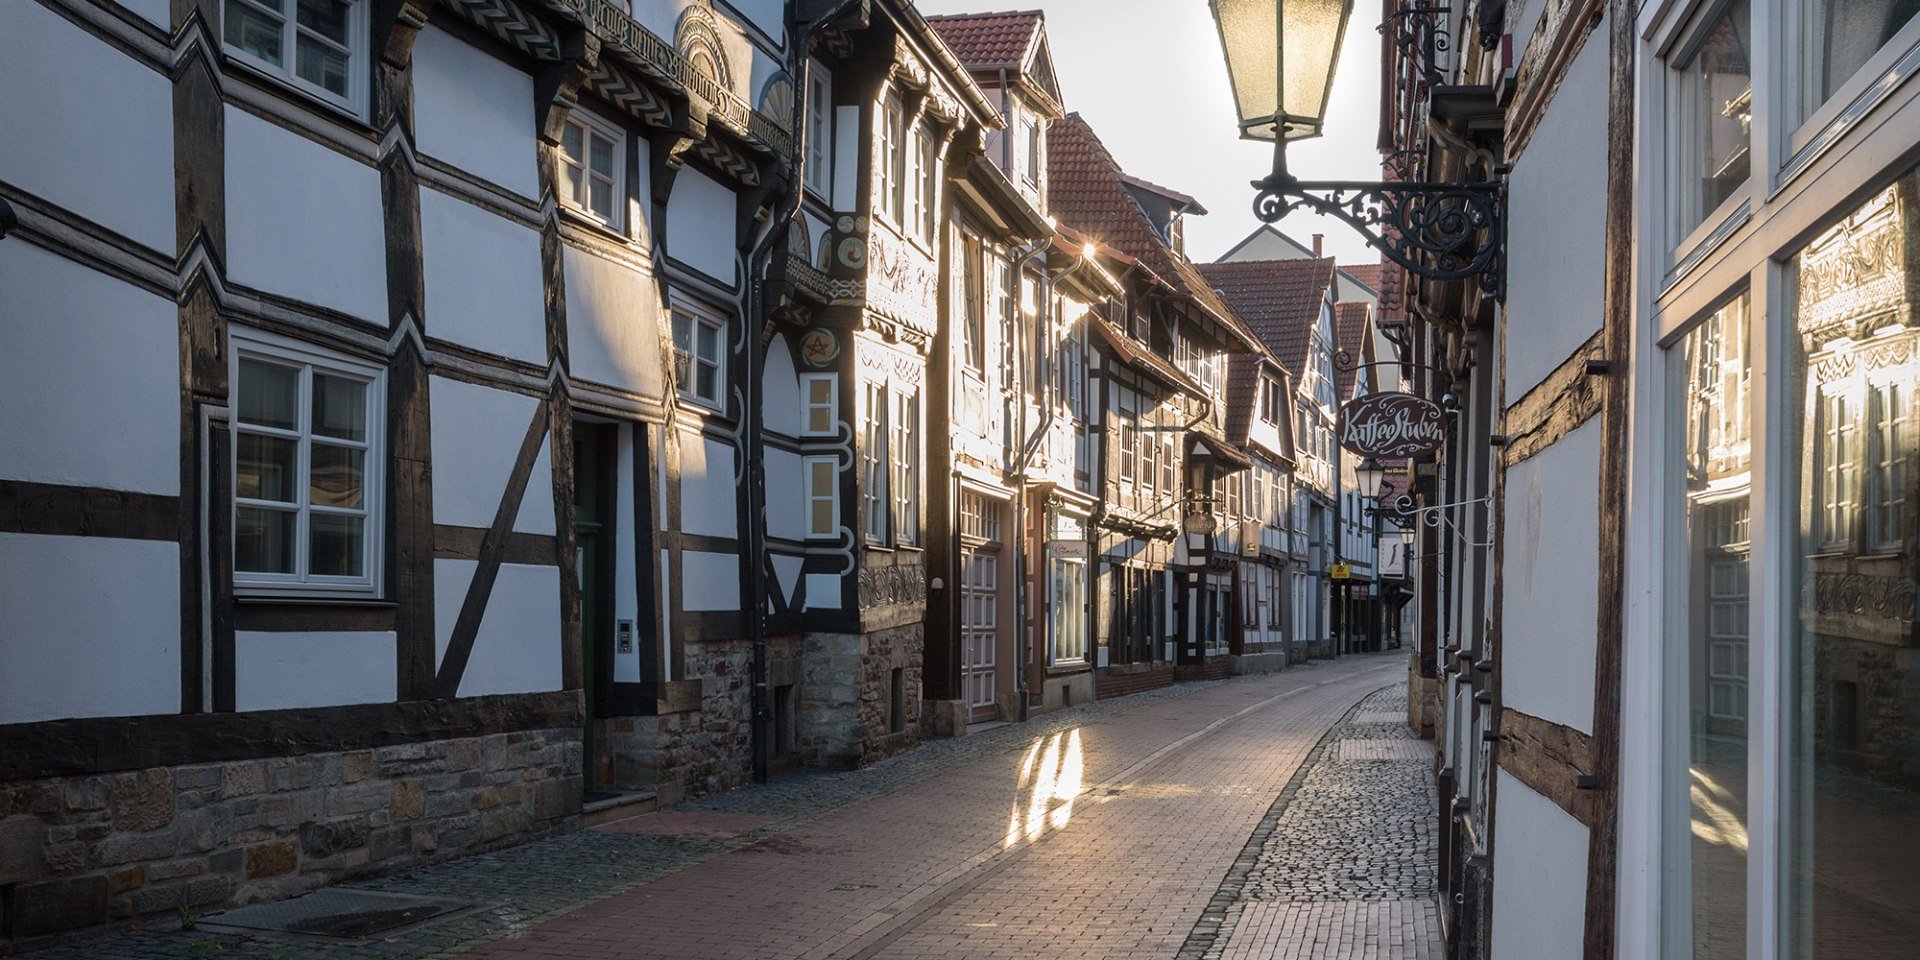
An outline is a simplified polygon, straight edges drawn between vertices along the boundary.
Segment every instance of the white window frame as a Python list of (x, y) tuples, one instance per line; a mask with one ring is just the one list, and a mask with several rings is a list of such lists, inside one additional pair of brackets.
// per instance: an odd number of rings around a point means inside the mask
[(1022, 167), (1022, 179), (1027, 186), (1037, 186), (1040, 179), (1042, 137), (1040, 133), (1040, 125), (1036, 116), (1029, 116), (1022, 121), (1024, 160)]
[[(838, 376), (832, 373), (804, 373), (799, 375), (800, 401), (800, 424), (798, 432), (800, 436), (836, 436), (838, 432), (839, 411), (838, 402)], [(814, 402), (811, 386), (823, 382), (828, 390), (825, 404)], [(827, 428), (823, 430), (814, 429), (811, 425), (814, 413), (823, 410), (827, 418)]]
[(895, 388), (890, 391), (892, 405), (888, 427), (891, 432), (888, 450), (890, 475), (889, 490), (894, 515), (891, 527), (894, 545), (918, 546), (921, 539), (920, 500), (922, 431), (921, 424), (923, 418), (919, 389)]
[[(283, 0), (291, 9), (276, 11), (260, 0), (221, 0), (220, 33), (222, 49), (230, 59), (273, 81), (335, 108), (343, 110), (358, 118), (365, 118), (368, 97), (369, 59), (372, 55), (367, 16), (372, 0), (346, 0), (351, 4), (347, 24), (347, 93), (343, 96), (299, 76), (296, 70), (298, 36), (302, 30), (297, 24), (297, 0)], [(277, 65), (226, 42), (225, 33), (228, 7), (237, 4), (247, 6), (282, 21), (281, 37), (283, 64)], [(320, 38), (331, 46), (332, 41)]]
[[(677, 329), (672, 330), (675, 367), (679, 367), (681, 354), (687, 355), (687, 377), (674, 376), (677, 396), (692, 403), (715, 410), (722, 410), (727, 391), (727, 365), (730, 325), (726, 319), (709, 310), (697, 308), (687, 301), (673, 303), (670, 310), (670, 324), (676, 327), (679, 317), (684, 316), (690, 320), (688, 349), (682, 350)], [(715, 330), (716, 355), (710, 361), (697, 355), (698, 331), (702, 327)], [(714, 396), (710, 398), (697, 393), (698, 371), (702, 363), (711, 363), (714, 369)]]
[(824, 202), (831, 205), (834, 155), (834, 111), (832, 99), (833, 82), (832, 73), (818, 59), (809, 61), (806, 97), (807, 121), (805, 186)]
[[(227, 467), (231, 494), (227, 507), (232, 534), (226, 549), (235, 550), (239, 507), (249, 504), (238, 496), (238, 437), (247, 432), (298, 440), (297, 475), (294, 480), (298, 518), (295, 527), (295, 573), (233, 572), (234, 591), (239, 596), (286, 597), (308, 596), (375, 599), (382, 596), (384, 583), (386, 372), (385, 367), (352, 358), (321, 347), (234, 324), (229, 329), (229, 381), (233, 390), (230, 455)], [(363, 449), (363, 575), (358, 577), (323, 576), (307, 573), (310, 558), (310, 519), (314, 512), (343, 512), (311, 505), (312, 378), (315, 371), (362, 382), (366, 388), (366, 439), (358, 444), (328, 439), (328, 444)], [(298, 426), (290, 431), (241, 423), (239, 405), (240, 362), (245, 359), (301, 368)]]
[(863, 426), (860, 479), (865, 510), (863, 532), (868, 545), (887, 546), (890, 542), (892, 502), (889, 493), (891, 473), (889, 418), (892, 395), (885, 380), (869, 380), (864, 383), (862, 393), (862, 420)]
[[(802, 459), (806, 534), (807, 539), (837, 539), (839, 534), (840, 494), (838, 456), (807, 456)], [(815, 524), (815, 506), (823, 501), (831, 505), (829, 525), (824, 529)], [(821, 491), (816, 478), (816, 469), (820, 466), (825, 466), (829, 472), (826, 489)]]
[(904, 102), (897, 90), (890, 89), (881, 96), (875, 116), (879, 148), (876, 152), (872, 179), (877, 193), (876, 202), (883, 220), (904, 231), (902, 223), (905, 200), (907, 137)]
[[(586, 179), (588, 196), (585, 203), (576, 202), (555, 184), (556, 195), (561, 205), (585, 218), (624, 235), (628, 199), (626, 185), (627, 148), (625, 130), (582, 107), (575, 107), (564, 122), (567, 127), (581, 129), (583, 147), (588, 156), (575, 158), (564, 150), (564, 134), (560, 144), (555, 146), (557, 177), (561, 168), (573, 168)], [(613, 160), (611, 177), (603, 177), (590, 169), (592, 138), (596, 136), (609, 141)], [(603, 217), (591, 208), (591, 196), (594, 182), (605, 180), (612, 197), (610, 218)]]
[[(1087, 600), (1090, 587), (1088, 580), (1088, 563), (1080, 559), (1049, 555), (1047, 583), (1048, 599), (1048, 648), (1049, 664), (1057, 666), (1086, 664), (1088, 658), (1088, 631)], [(1055, 588), (1059, 581), (1057, 572), (1062, 566), (1079, 568), (1079, 597), (1077, 603), (1070, 608), (1065, 605)], [(1075, 627), (1070, 632), (1062, 627)], [(1071, 632), (1071, 637), (1062, 636)]]

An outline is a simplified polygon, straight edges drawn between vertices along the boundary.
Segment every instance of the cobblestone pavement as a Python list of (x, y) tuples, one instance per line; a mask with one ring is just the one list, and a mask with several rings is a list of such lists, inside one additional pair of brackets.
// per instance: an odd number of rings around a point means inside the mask
[(1442, 956), (1434, 867), (1437, 806), (1430, 747), (1405, 725), (1406, 687), (1400, 684), (1372, 693), (1332, 728), (1262, 822), (1180, 955), (1208, 960), (1376, 960), (1425, 960)]
[[(832, 957), (1171, 957), (1187, 943), (1222, 878), (1323, 734), (1362, 696), (1397, 677), (1405, 661), (1388, 654), (1315, 664), (1276, 675), (1190, 684), (1082, 706), (956, 740), (941, 740), (857, 772), (809, 773), (684, 804), (673, 811), (347, 886), (461, 898), (477, 908), (374, 940), (330, 940), (219, 931), (215, 914), (184, 930), (174, 923), (77, 942), (35, 955), (50, 960), (227, 957), (292, 960), (452, 957), (470, 950), (497, 957), (827, 958)], [(1385, 726), (1364, 733), (1375, 740), (1397, 736)]]

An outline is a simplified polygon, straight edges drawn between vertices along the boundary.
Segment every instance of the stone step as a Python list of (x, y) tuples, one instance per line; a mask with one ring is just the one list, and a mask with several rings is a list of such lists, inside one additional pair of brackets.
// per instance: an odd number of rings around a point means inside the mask
[(658, 808), (657, 793), (634, 791), (589, 801), (582, 805), (582, 825), (587, 828), (652, 812)]

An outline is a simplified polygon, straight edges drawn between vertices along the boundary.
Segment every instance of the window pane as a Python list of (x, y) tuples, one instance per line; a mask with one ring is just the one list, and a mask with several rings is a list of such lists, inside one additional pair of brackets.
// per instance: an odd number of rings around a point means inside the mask
[(298, 472), (298, 442), (290, 439), (241, 433), (236, 438), (235, 460), (236, 468), (235, 494), (243, 498), (296, 503), (296, 479)]
[[(1864, 494), (1898, 529), (1884, 531), (1886, 545), (1867, 544), (1858, 524), (1829, 514), (1835, 504), (1860, 504), (1855, 491), (1871, 449), (1873, 393), (1910, 395), (1919, 372), (1911, 361), (1918, 334), (1910, 324), (1920, 272), (1911, 252), (1920, 184), (1910, 175), (1877, 195), (1804, 248), (1790, 264), (1793, 292), (1791, 381), (1784, 415), (1799, 462), (1781, 471), (1789, 504), (1799, 504), (1799, 522), (1782, 537), (1797, 565), (1797, 582), (1788, 592), (1795, 609), (1785, 619), (1786, 789), (1782, 813), (1788, 932), (1783, 956), (1807, 960), (1911, 955), (1920, 924), (1920, 742), (1920, 641), (1916, 641), (1913, 511), (1905, 510), (1906, 484)], [(1910, 458), (1913, 431), (1884, 433), (1882, 457)], [(1802, 494), (1792, 488), (1805, 481), (1817, 488)], [(1828, 495), (1819, 484), (1849, 485)]]
[(610, 182), (594, 179), (590, 184), (590, 210), (601, 219), (611, 223), (614, 218), (614, 193)]
[(294, 512), (241, 507), (237, 511), (235, 527), (235, 567), (237, 571), (251, 573), (294, 573), (295, 530), (298, 514)]
[(717, 360), (719, 354), (717, 340), (718, 333), (717, 328), (704, 324), (698, 324), (696, 332), (698, 344), (697, 356), (704, 360)]
[(314, 576), (343, 576), (356, 577), (364, 575), (364, 517), (314, 513), (311, 518), (311, 543), (309, 571)]
[(339, 96), (346, 97), (348, 90), (348, 59), (345, 53), (301, 33), (297, 38), (297, 56), (296, 73), (301, 78)]
[(1687, 741), (1685, 754), (1669, 767), (1668, 787), (1687, 798), (1688, 828), (1670, 855), (1691, 865), (1691, 956), (1698, 960), (1739, 960), (1745, 956), (1747, 801), (1748, 524), (1751, 465), (1747, 415), (1751, 371), (1745, 298), (1725, 306), (1696, 327), (1667, 358), (1683, 403), (1680, 425), (1671, 433), (1679, 447), (1668, 461), (1683, 477), (1678, 510), (1684, 521), (1678, 543), (1684, 554), (1673, 582), (1686, 584), (1685, 603), (1674, 606), (1668, 628), (1685, 666), (1674, 675), (1683, 679)]
[(224, 42), (275, 66), (282, 66), (283, 23), (279, 19), (240, 0), (226, 0), (223, 29)]
[(1802, 0), (1804, 17), (1802, 61), (1805, 87), (1802, 103), (1803, 117), (1818, 109), (1882, 47), (1920, 11), (1920, 0)]
[(703, 361), (697, 367), (695, 390), (697, 395), (708, 400), (717, 401), (719, 397), (719, 392), (717, 382), (717, 367)]
[(1675, 115), (1681, 125), (1674, 140), (1683, 166), (1678, 191), (1681, 203), (1679, 230), (1683, 234), (1699, 224), (1748, 179), (1751, 106), (1749, 7), (1747, 0), (1736, 0), (1707, 30), (1697, 49), (1678, 67), (1680, 103)]
[(343, 46), (350, 45), (347, 38), (350, 4), (344, 0), (297, 0), (297, 21), (300, 26)]
[(676, 349), (686, 352), (691, 352), (692, 334), (692, 320), (687, 314), (677, 313), (672, 317), (674, 342)]
[(590, 164), (592, 171), (610, 179), (613, 174), (613, 142), (607, 138), (596, 134), (590, 136), (591, 155)]
[(239, 381), (238, 417), (241, 422), (288, 430), (298, 429), (300, 369), (251, 359), (241, 359), (238, 372)]
[(360, 508), (364, 501), (364, 451), (315, 442), (311, 448), (311, 483), (310, 502), (318, 506), (349, 508)]
[(561, 148), (566, 157), (571, 160), (577, 165), (583, 165), (586, 158), (583, 142), (585, 134), (584, 129), (578, 122), (568, 122), (563, 129)]
[(367, 383), (316, 372), (313, 379), (313, 432), (317, 435), (361, 442), (366, 440)]

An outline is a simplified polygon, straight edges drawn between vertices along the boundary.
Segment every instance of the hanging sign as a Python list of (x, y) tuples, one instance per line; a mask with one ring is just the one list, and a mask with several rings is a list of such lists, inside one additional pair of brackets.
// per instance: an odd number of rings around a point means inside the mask
[(1437, 404), (1416, 395), (1398, 392), (1377, 392), (1358, 397), (1345, 404), (1340, 411), (1339, 441), (1342, 447), (1361, 457), (1401, 458), (1432, 453), (1438, 450), (1445, 438), (1445, 414)]

